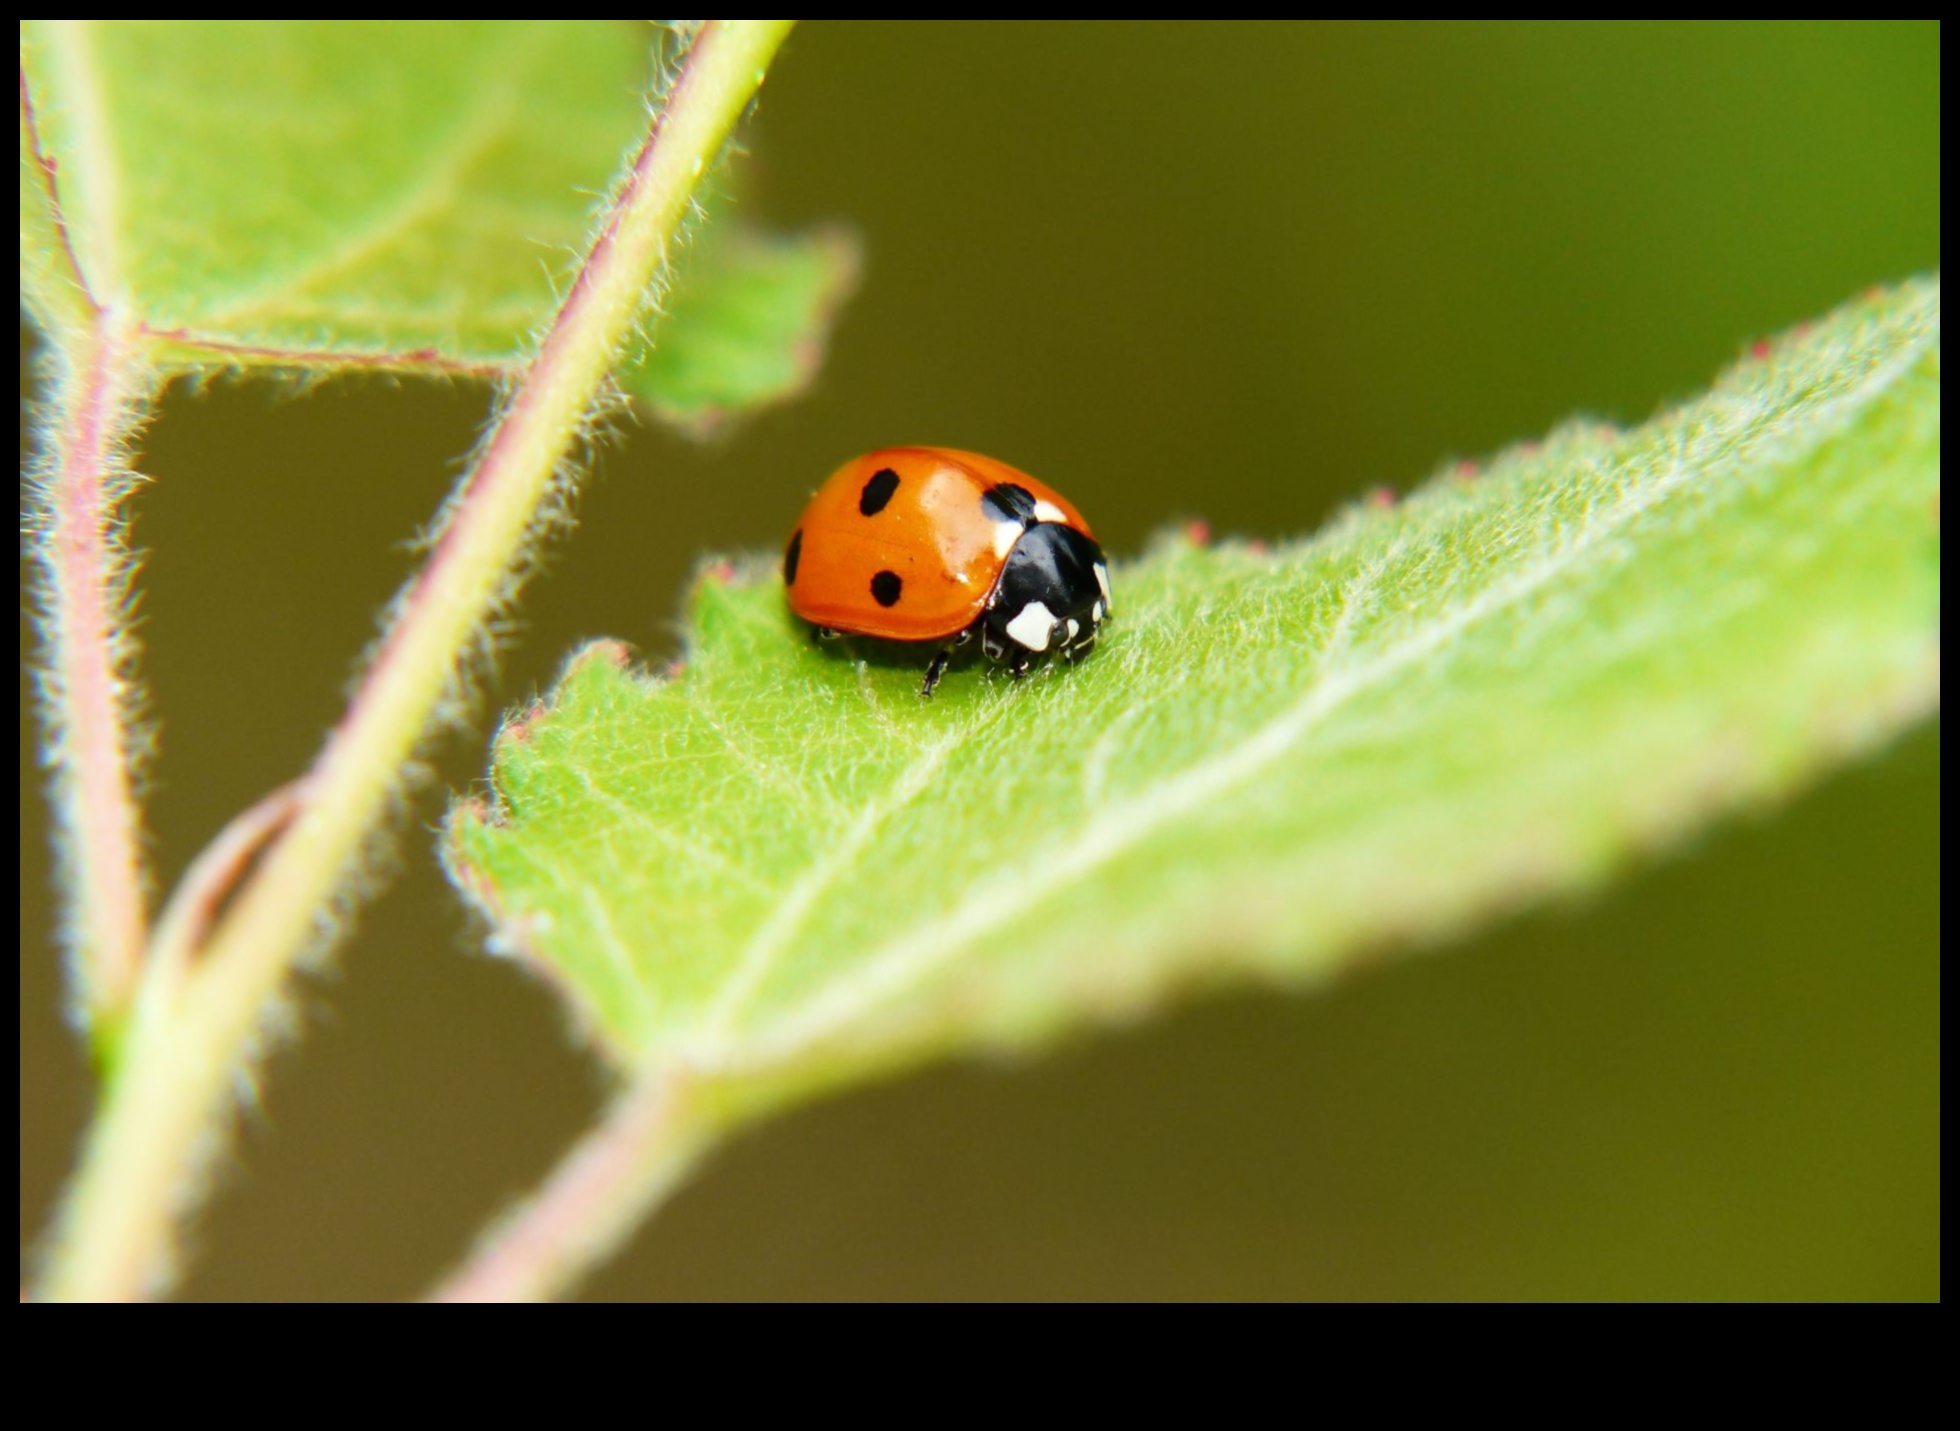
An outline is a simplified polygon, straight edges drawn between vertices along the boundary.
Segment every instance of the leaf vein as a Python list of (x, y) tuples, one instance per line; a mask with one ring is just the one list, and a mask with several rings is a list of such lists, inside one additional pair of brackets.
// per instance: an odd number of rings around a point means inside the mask
[(496, 84), (484, 84), (476, 90), (475, 103), (463, 114), (443, 144), (429, 146), (426, 165), (413, 182), (405, 182), (399, 201), (361, 223), (338, 230), (340, 241), (288, 270), (270, 276), (204, 321), (207, 325), (230, 324), (285, 305), (295, 297), (363, 263), (456, 199), (462, 176), (497, 142), (505, 137), (521, 107), (515, 102), (527, 67), (534, 58), (528, 47), (517, 43), (525, 34), (521, 28), (509, 31), (500, 50), (517, 50), (522, 57), (519, 69)]
[(856, 866), (859, 855), (889, 819), (929, 789), (947, 755), (967, 738), (968, 731), (959, 727), (918, 751), (881, 798), (867, 804), (852, 825), (789, 888), (739, 956), (721, 993), (710, 1003), (702, 1023), (701, 1041), (710, 1045), (723, 1036), (770, 971), (776, 959), (800, 931), (816, 903), (842, 875)]

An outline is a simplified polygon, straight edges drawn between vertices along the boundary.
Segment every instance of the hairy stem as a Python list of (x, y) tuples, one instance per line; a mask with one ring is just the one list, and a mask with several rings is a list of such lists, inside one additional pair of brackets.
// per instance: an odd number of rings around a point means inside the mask
[(128, 448), (154, 394), (151, 373), (111, 314), (98, 311), (87, 329), (50, 344), (42, 459), (28, 488), (28, 531), (43, 574), (40, 598), (46, 654), (42, 676), (43, 720), (68, 909), (65, 918), (71, 963), (71, 992), (78, 1016), (95, 1032), (99, 1048), (110, 1045), (135, 987), (146, 930), (140, 817), (134, 791), (136, 687), (129, 669), (134, 648), (127, 629), (129, 554), (119, 508), (138, 480), (128, 465)]
[(447, 1302), (545, 1301), (566, 1292), (613, 1253), (651, 1209), (682, 1180), (698, 1156), (706, 1139), (688, 1116), (682, 1075), (663, 1069), (647, 1073), (620, 1095), (606, 1117), (572, 1149), (535, 1197), (483, 1238), (470, 1260), (431, 1294), (431, 1300)]
[(158, 1292), (169, 1280), (173, 1226), (197, 1201), (200, 1165), (221, 1143), (232, 1085), (246, 1069), (277, 998), (302, 954), (318, 943), (366, 845), (382, 822), (417, 742), (429, 728), (488, 612), (505, 597), (539, 512), (578, 434), (600, 401), (613, 360), (639, 314), (702, 177), (763, 78), (790, 22), (711, 22), (697, 34), (670, 95), (614, 198), (561, 308), (459, 492), (427, 563), (403, 594), (371, 668), (308, 776), (303, 806), (264, 855), (188, 973), (146, 981), (128, 1039), (57, 1230), (45, 1293), (57, 1299), (127, 1299)]

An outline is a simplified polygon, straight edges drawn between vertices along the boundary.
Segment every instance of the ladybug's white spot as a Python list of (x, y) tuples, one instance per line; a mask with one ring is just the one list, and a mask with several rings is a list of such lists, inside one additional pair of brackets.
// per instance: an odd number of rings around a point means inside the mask
[(1007, 635), (1028, 650), (1039, 652), (1046, 650), (1055, 621), (1052, 612), (1042, 602), (1033, 602), (1024, 607), (1004, 628)]
[(1094, 563), (1093, 570), (1106, 605), (1111, 603), (1111, 590), (1106, 565), (1099, 561)]
[(1034, 505), (1034, 514), (1036, 522), (1067, 524), (1069, 519), (1063, 511), (1054, 504), (1046, 500), (1037, 500)]
[(1004, 561), (1024, 532), (1024, 528), (1017, 523), (1011, 522), (996, 523), (993, 532), (993, 546), (996, 557)]
[(1103, 601), (1099, 600), (1095, 603), (1093, 610), (1093, 619), (1095, 623), (1099, 625), (1104, 618), (1106, 609)]
[(1071, 644), (1079, 634), (1079, 627), (1076, 620), (1070, 618), (1065, 621), (1066, 638)]

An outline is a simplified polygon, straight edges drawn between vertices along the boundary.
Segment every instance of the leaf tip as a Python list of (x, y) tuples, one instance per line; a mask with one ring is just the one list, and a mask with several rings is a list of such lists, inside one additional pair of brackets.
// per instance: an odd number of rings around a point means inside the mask
[(505, 719), (495, 738), (499, 745), (510, 744), (522, 746), (530, 742), (534, 728), (548, 713), (548, 708), (542, 699), (534, 699), (531, 703)]
[[(1157, 530), (1147, 541), (1140, 559), (1145, 560), (1161, 557), (1174, 557), (1180, 554), (1205, 551), (1213, 548), (1221, 541), (1208, 521), (1202, 518), (1191, 518), (1167, 525)], [(1231, 545), (1243, 545), (1239, 538), (1224, 539)]]
[(499, 806), (486, 797), (474, 794), (455, 798), (444, 821), (439, 850), (440, 861), (451, 880), (486, 917), (496, 923), (500, 904), (493, 882), (470, 853), (480, 835), (504, 822)]
[(490, 827), (500, 822), (500, 816), (491, 801), (478, 793), (459, 797), (453, 802), (445, 823), (445, 833), (452, 843), (459, 837), (482, 828)]
[(724, 603), (738, 594), (772, 584), (778, 580), (778, 560), (773, 554), (730, 557), (718, 554), (704, 557), (697, 565), (689, 587), (688, 600), (691, 611), (697, 618), (707, 611), (719, 611)]
[(594, 665), (599, 665), (618, 671), (629, 669), (635, 660), (635, 650), (630, 644), (616, 638), (598, 638), (587, 643), (575, 651), (567, 660), (561, 679), (572, 678)]

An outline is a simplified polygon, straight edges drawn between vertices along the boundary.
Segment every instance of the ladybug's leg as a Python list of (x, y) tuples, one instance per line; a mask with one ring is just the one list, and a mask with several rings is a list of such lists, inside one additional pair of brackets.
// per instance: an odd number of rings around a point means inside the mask
[(921, 693), (922, 697), (929, 697), (941, 679), (954, 653), (968, 644), (982, 624), (977, 622), (951, 636), (944, 647), (936, 653), (928, 667)]
[(957, 638), (954, 643), (939, 650), (932, 659), (925, 674), (923, 686), (920, 693), (922, 698), (930, 697), (945, 671), (953, 653), (954, 645), (958, 644)]
[(1008, 663), (1008, 671), (1011, 679), (1018, 681), (1027, 674), (1032, 664), (1032, 655), (1024, 649), (1016, 649)]

